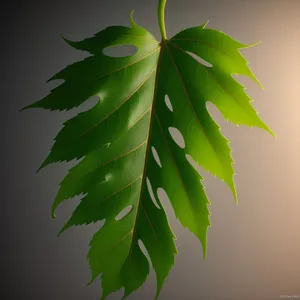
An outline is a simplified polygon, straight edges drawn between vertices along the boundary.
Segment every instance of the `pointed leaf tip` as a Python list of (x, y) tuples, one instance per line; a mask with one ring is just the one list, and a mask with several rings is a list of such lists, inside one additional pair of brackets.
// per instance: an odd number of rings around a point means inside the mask
[(36, 171), (36, 174), (40, 172), (43, 168), (42, 164)]
[(134, 10), (132, 10), (130, 14), (130, 22), (132, 27), (137, 27), (137, 25), (134, 20), (133, 18)]
[(46, 161), (48, 160), (46, 159), (37, 170), (36, 173), (38, 173), (50, 163)]
[(245, 45), (246, 47), (244, 48), (248, 48), (256, 46), (262, 43), (261, 39), (260, 41), (250, 44)]
[[(93, 283), (94, 279), (93, 277), (87, 284), (87, 286), (89, 286)], [(101, 300), (106, 298), (102, 296), (101, 299)]]
[(18, 113), (19, 111), (19, 113), (29, 108), (28, 104), (27, 106), (23, 107), (24, 108), (19, 109)]
[(205, 29), (209, 22), (209, 20), (208, 20), (201, 26), (203, 30), (204, 29)]
[(21, 112), (28, 109), (33, 108), (37, 108), (36, 104), (35, 106), (36, 103), (37, 102), (27, 105), (19, 110), (19, 112)]
[(207, 250), (203, 251), (203, 260), (206, 260), (207, 256), (207, 251), (205, 251)]
[(232, 189), (232, 191), (234, 198), (235, 204), (238, 205), (238, 201), (239, 203), (238, 198), (238, 197), (235, 185), (234, 186)]
[[(76, 48), (76, 42), (70, 40), (66, 38), (61, 34), (61, 38), (70, 46), (74, 48)], [(49, 82), (51, 79), (50, 77)]]
[(157, 300), (159, 296), (161, 291), (161, 286), (157, 291), (154, 299)]
[(56, 217), (56, 213), (55, 212), (56, 208), (54, 207), (52, 207), (51, 216), (54, 220)]
[(274, 132), (273, 132), (269, 127), (267, 131), (277, 140), (278, 138)]
[(104, 294), (102, 297), (101, 295), (101, 300), (105, 300), (106, 296)]
[(60, 237), (62, 234), (67, 228), (65, 226), (58, 232), (57, 237)]
[(206, 260), (207, 256), (207, 248), (206, 244), (207, 244), (205, 240), (205, 244), (202, 244), (203, 256), (203, 260)]
[(264, 87), (258, 80), (258, 83), (262, 91), (263, 90), (264, 92)]
[(270, 134), (276, 139), (277, 139), (277, 138), (276, 134), (271, 130), (273, 129), (270, 129), (264, 122), (262, 127), (259, 127), (264, 130)]

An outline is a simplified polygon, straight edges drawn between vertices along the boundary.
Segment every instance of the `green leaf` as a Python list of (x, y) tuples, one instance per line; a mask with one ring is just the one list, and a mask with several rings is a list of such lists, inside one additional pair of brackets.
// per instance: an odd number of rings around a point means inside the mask
[[(249, 68), (239, 49), (250, 47), (236, 41), (222, 32), (206, 28), (206, 24), (182, 30), (170, 39), (166, 39), (163, 17), (164, 1), (160, 1), (159, 12), (162, 41), (158, 42), (149, 32), (135, 23), (131, 14), (131, 27), (112, 26), (83, 41), (75, 42), (65, 39), (67, 43), (78, 50), (87, 51), (91, 54), (88, 58), (70, 65), (49, 80), (63, 79), (62, 83), (43, 99), (26, 107), (31, 108), (37, 107), (52, 110), (69, 110), (82, 104), (93, 96), (98, 96), (98, 102), (90, 109), (79, 114), (65, 122), (63, 127), (56, 137), (50, 153), (40, 168), (52, 163), (82, 159), (75, 167), (71, 168), (61, 184), (53, 205), (53, 217), (57, 207), (66, 200), (82, 194), (81, 201), (60, 233), (70, 227), (106, 220), (104, 224), (92, 237), (88, 257), (92, 273), (92, 282), (102, 273), (102, 299), (124, 287), (124, 298), (142, 285), (149, 274), (148, 254), (157, 277), (157, 298), (174, 261), (174, 256), (177, 252), (174, 242), (175, 238), (158, 195), (158, 189), (162, 187), (166, 191), (176, 215), (183, 226), (188, 228), (201, 242), (205, 259), (207, 230), (210, 225), (208, 208), (209, 202), (202, 183), (203, 179), (193, 166), (187, 156), (191, 156), (196, 162), (228, 185), (237, 201), (230, 146), (206, 108), (207, 101), (212, 102), (226, 118), (236, 124), (259, 127), (273, 134), (258, 116), (244, 88), (231, 75), (242, 74), (259, 83)], [(121, 45), (131, 45), (137, 47), (137, 52), (127, 57), (112, 57), (103, 53), (104, 49)], [(177, 144), (181, 133), (183, 141)], [(172, 137), (177, 130), (177, 139)]]

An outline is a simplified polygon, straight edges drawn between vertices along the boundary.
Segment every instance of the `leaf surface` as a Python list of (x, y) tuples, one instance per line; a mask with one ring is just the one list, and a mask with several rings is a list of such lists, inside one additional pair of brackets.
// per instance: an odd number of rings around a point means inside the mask
[[(72, 226), (83, 225), (105, 220), (104, 225), (94, 235), (90, 243), (89, 261), (92, 272), (92, 282), (102, 273), (102, 299), (124, 287), (124, 298), (142, 285), (148, 276), (151, 263), (156, 273), (157, 281), (157, 298), (174, 261), (176, 252), (175, 239), (157, 192), (162, 187), (167, 193), (177, 218), (200, 240), (205, 258), (207, 229), (210, 225), (208, 205), (210, 204), (204, 189), (201, 176), (187, 158), (188, 154), (201, 166), (225, 182), (232, 191), (237, 202), (237, 197), (234, 180), (233, 161), (227, 139), (221, 134), (220, 129), (210, 115), (206, 107), (208, 101), (212, 102), (226, 118), (236, 124), (259, 127), (273, 133), (257, 115), (244, 88), (231, 75), (242, 74), (259, 83), (249, 68), (239, 49), (249, 47), (236, 41), (222, 32), (206, 28), (206, 24), (183, 30), (170, 39), (159, 42), (147, 31), (135, 23), (131, 17), (131, 27), (113, 26), (107, 28), (90, 38), (77, 42), (66, 40), (72, 47), (92, 54), (82, 61), (70, 65), (50, 79), (61, 79), (65, 81), (43, 99), (28, 106), (60, 111), (73, 109), (96, 95), (99, 101), (90, 109), (79, 114), (65, 122), (41, 168), (53, 163), (81, 159), (68, 173), (62, 182), (53, 205), (53, 217), (57, 207), (64, 201), (82, 194), (81, 201), (60, 233)], [(133, 45), (138, 51), (127, 57), (114, 57), (104, 54), (104, 49), (121, 45)], [(177, 143), (182, 135), (182, 144)], [(172, 137), (177, 130), (177, 137)]]

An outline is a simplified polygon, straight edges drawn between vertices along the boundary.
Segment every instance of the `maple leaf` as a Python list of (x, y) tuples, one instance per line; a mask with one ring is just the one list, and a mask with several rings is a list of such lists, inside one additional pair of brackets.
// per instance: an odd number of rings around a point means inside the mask
[[(111, 26), (91, 37), (77, 42), (66, 40), (73, 48), (90, 52), (90, 56), (81, 61), (68, 66), (49, 80), (65, 80), (43, 99), (30, 105), (25, 108), (41, 108), (60, 111), (75, 108), (94, 96), (98, 96), (98, 102), (90, 109), (79, 114), (65, 122), (63, 127), (56, 137), (50, 153), (40, 168), (53, 163), (83, 158), (75, 167), (71, 168), (61, 184), (53, 206), (53, 217), (58, 204), (79, 194), (84, 196), (61, 232), (72, 226), (87, 224), (104, 220), (104, 225), (92, 237), (88, 257), (92, 273), (92, 281), (102, 273), (102, 299), (121, 288), (125, 288), (124, 298), (142, 285), (149, 274), (149, 261), (141, 249), (142, 244), (147, 250), (157, 277), (157, 298), (174, 261), (174, 256), (177, 252), (174, 241), (175, 237), (170, 227), (163, 207), (158, 198), (157, 190), (162, 187), (168, 195), (176, 216), (201, 242), (205, 259), (207, 230), (210, 225), (208, 208), (209, 202), (202, 183), (202, 178), (187, 158), (188, 154), (201, 166), (224, 181), (228, 185), (237, 201), (232, 163), (228, 141), (222, 134), (206, 108), (206, 102), (210, 101), (218, 108), (225, 118), (236, 124), (259, 127), (274, 134), (257, 115), (244, 88), (231, 75), (242, 74), (260, 84), (249, 68), (239, 49), (253, 46), (240, 43), (222, 32), (206, 28), (206, 24), (183, 30), (167, 40), (164, 22), (165, 0), (159, 2), (158, 12), (162, 41), (158, 41), (146, 30), (135, 23), (131, 14), (131, 27)], [(114, 57), (104, 54), (105, 49), (121, 45), (133, 45), (138, 49), (132, 56)], [(150, 196), (150, 184), (155, 195)], [(181, 133), (183, 142), (178, 142)]]

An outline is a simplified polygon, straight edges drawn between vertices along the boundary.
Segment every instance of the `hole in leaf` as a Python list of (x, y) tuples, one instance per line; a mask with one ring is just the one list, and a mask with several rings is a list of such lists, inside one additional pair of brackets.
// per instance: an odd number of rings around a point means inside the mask
[(138, 240), (138, 244), (140, 248), (140, 249), (148, 260), (149, 263), (152, 268), (152, 262), (149, 254), (142, 240), (140, 239)]
[(176, 219), (175, 212), (169, 197), (167, 193), (164, 189), (160, 187), (160, 188), (157, 189), (157, 194), (160, 202), (162, 206), (165, 210), (166, 211), (168, 211), (168, 218), (172, 219), (172, 218)]
[(152, 146), (151, 148), (153, 156), (157, 164), (162, 168), (161, 162), (158, 154), (155, 148), (155, 147)]
[(48, 83), (50, 90), (53, 90), (64, 83), (66, 81), (63, 79), (50, 79), (49, 78)]
[(155, 206), (159, 209), (161, 208), (157, 202), (155, 197), (153, 191), (149, 178), (147, 176), (146, 181), (146, 182), (150, 196), (152, 201)]
[(116, 221), (118, 221), (124, 218), (125, 216), (129, 214), (133, 207), (133, 205), (132, 205), (125, 207), (115, 218)]
[(132, 45), (117, 45), (119, 46), (114, 46), (105, 48), (103, 49), (103, 53), (108, 56), (113, 57), (126, 57), (131, 56), (137, 52), (138, 50), (138, 48), (136, 46)]
[(81, 115), (90, 110), (95, 109), (99, 102), (100, 101), (98, 96), (96, 95), (94, 95), (86, 100), (81, 104), (79, 104), (71, 109), (72, 110), (68, 109), (65, 110), (67, 115), (68, 120), (64, 121), (63, 124), (64, 125), (69, 124), (67, 123), (71, 122), (72, 118), (78, 116), (76, 115)]
[(214, 66), (202, 58), (195, 54), (191, 52), (185, 51), (189, 54), (195, 59), (203, 65), (210, 68)]
[(186, 156), (185, 154), (186, 158), (192, 167), (201, 175), (200, 171), (200, 167), (197, 163), (191, 156), (192, 155), (186, 154)]
[(169, 127), (168, 129), (170, 134), (175, 142), (180, 148), (184, 149), (185, 147), (185, 142), (183, 137), (181, 133), (177, 128), (173, 127)]
[(165, 95), (165, 101), (166, 105), (171, 112), (173, 112), (173, 107), (168, 95)]
[(98, 105), (98, 104), (100, 100), (100, 99), (98, 95), (94, 95), (91, 97), (86, 101), (80, 105), (80, 110), (81, 112), (90, 110), (91, 109), (97, 105)]

